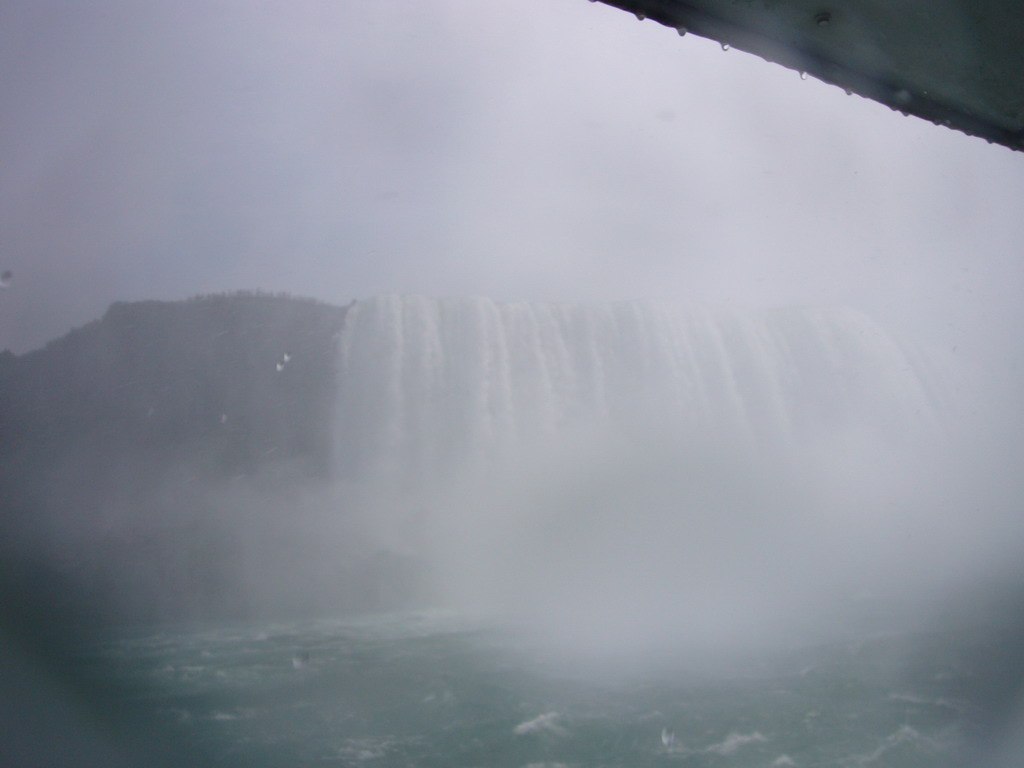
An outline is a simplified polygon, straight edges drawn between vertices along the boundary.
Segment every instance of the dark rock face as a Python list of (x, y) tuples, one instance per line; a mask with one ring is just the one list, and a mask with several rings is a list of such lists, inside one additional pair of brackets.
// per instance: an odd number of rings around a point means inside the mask
[(9, 463), (12, 454), (66, 452), (72, 444), (91, 454), (114, 451), (168, 460), (186, 459), (204, 474), (251, 473), (268, 460), (301, 459), (313, 474), (325, 472), (331, 442), (324, 417), (333, 405), (336, 337), (345, 314), (343, 309), (310, 301), (263, 295), (236, 295), (199, 298), (184, 302), (114, 303), (102, 319), (77, 330), (37, 351), (0, 364), (0, 417), (5, 436), (2, 457)]
[[(135, 619), (190, 618), (252, 614), (252, 598), (242, 584), (241, 563), (248, 557), (260, 560), (261, 546), (281, 553), (300, 545), (283, 541), (270, 509), (281, 519), (299, 514), (293, 496), (330, 480), (338, 337), (346, 309), (282, 295), (234, 294), (171, 302), (117, 303), (101, 318), (30, 354), (0, 356), (0, 528), (5, 533), (0, 562), (8, 573), (8, 590), (25, 591), (60, 578), (81, 597), (96, 599), (115, 616)], [(293, 605), (311, 576), (292, 561), (279, 566), (294, 575), (273, 590), (278, 603)]]

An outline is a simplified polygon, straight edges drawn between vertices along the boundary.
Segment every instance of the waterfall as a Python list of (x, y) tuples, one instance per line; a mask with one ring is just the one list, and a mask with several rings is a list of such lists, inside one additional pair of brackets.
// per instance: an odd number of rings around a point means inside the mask
[(592, 645), (675, 644), (680, 638), (714, 647), (752, 633), (786, 635), (791, 622), (807, 621), (837, 595), (857, 595), (929, 578), (929, 564), (960, 551), (961, 528), (949, 524), (966, 502), (958, 479), (951, 403), (957, 403), (956, 379), (931, 356), (900, 342), (862, 314), (846, 309), (792, 308), (755, 311), (671, 307), (644, 301), (599, 304), (521, 303), (388, 295), (351, 304), (340, 337), (337, 463), (348, 524), (345, 541), (362, 553), (383, 550), (407, 554), (425, 565), (416, 580), (443, 604), (499, 611), (549, 641), (577, 650), (584, 635)]
[(766, 450), (782, 450), (816, 433), (854, 429), (886, 439), (939, 431), (940, 379), (919, 355), (915, 358), (870, 319), (852, 310), (798, 308), (751, 311), (693, 308), (682, 311), (642, 300), (604, 304), (502, 303), (483, 298), (449, 299), (386, 295), (352, 304), (341, 337), (338, 466), (343, 475), (366, 478), (376, 474), (395, 482), (415, 485), (482, 461), (504, 459), (523, 449), (574, 434), (654, 428)]

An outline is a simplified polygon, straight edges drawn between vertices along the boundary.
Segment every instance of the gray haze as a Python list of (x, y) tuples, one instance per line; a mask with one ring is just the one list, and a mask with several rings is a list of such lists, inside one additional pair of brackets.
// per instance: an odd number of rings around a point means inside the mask
[(763, 61), (584, 0), (431, 0), (427, 2), (100, 2), (73, 4), (44, 1), (0, 3), (0, 268), (14, 271), (11, 285), (0, 292), (0, 346), (23, 352), (98, 316), (110, 302), (252, 288), (292, 292), (338, 302), (386, 292), (489, 296), (501, 299), (603, 300), (642, 297), (732, 305), (843, 304), (865, 311), (893, 329), (929, 339), (967, 359), (1018, 361), (1018, 296), (1024, 284), (1023, 155), (919, 121)]
[[(965, 496), (983, 497), (995, 515), (1019, 496), (1011, 484), (1020, 379), (1024, 156), (909, 117), (763, 61), (584, 0), (493, 2), (224, 2), (3, 3), (0, 7), (0, 268), (14, 274), (0, 294), (0, 345), (21, 353), (99, 316), (110, 302), (244, 289), (283, 291), (338, 302), (386, 293), (586, 302), (646, 298), (682, 304), (848, 306), (872, 316), (898, 336), (923, 340), (947, 361), (970, 363), (966, 381), (989, 379), (986, 391), (964, 385), (958, 406), (974, 418), (969, 460), (993, 466), (966, 470), (968, 456), (947, 457), (933, 469)], [(839, 474), (843, 483), (879, 473), (859, 456)], [(870, 508), (887, 509), (895, 500), (881, 490)]]
[[(155, 516), (123, 490), (115, 470), (90, 519), (78, 507), (82, 490), (105, 489), (82, 460), (50, 508), (19, 516), (59, 566), (79, 555), (137, 565), (141, 579), (111, 569), (117, 588), (147, 603), (154, 594), (199, 602), (203, 573), (216, 572), (255, 605), (282, 606), (312, 592), (311, 607), (368, 558), (404, 578), (427, 560), (434, 591), (455, 607), (492, 610), (567, 655), (652, 657), (804, 639), (865, 596), (897, 597), (930, 610), (932, 598), (967, 604), (976, 584), (1019, 574), (1023, 356), (1020, 299), (1024, 285), (1024, 156), (895, 112), (747, 55), (586, 0), (144, 0), (0, 0), (0, 347), (21, 354), (98, 317), (111, 302), (252, 289), (309, 296), (340, 304), (377, 295), (484, 296), (501, 301), (606, 302), (640, 298), (681, 305), (852, 307), (902, 339), (919, 339), (950, 376), (945, 440), (915, 433), (903, 444), (862, 425), (855, 410), (845, 428), (752, 452), (713, 419), (692, 431), (658, 419), (596, 433), (552, 428), (557, 439), (523, 446), (517, 460), (459, 474), (429, 490), (365, 474), (316, 483), (285, 468), (206, 487), (159, 465)], [(473, 408), (497, 389), (489, 381), (416, 401), (424, 377), (379, 375), (371, 364), (356, 371), (388, 437), (404, 415), (448, 399)], [(1008, 655), (991, 666), (1009, 681), (982, 712), (1020, 712), (1020, 661)], [(837, 351), (837, 370), (868, 390), (892, 372), (879, 365), (852, 365)], [(102, 394), (138, 408), (143, 432), (154, 409), (126, 395), (145, 390), (137, 380)], [(166, 535), (165, 561), (157, 562), (126, 532)], [(88, 409), (68, 401), (53, 420), (57, 456), (62, 430)], [(71, 455), (110, 469), (90, 431)], [(438, 415), (432, 435), (458, 440), (456, 410)], [(233, 430), (235, 414), (213, 414), (201, 434)], [(413, 393), (396, 407), (384, 397), (404, 387)], [(471, 368), (475, 357), (456, 351), (454, 367)], [(786, 353), (767, 356), (786, 379)], [(52, 494), (45, 465), (34, 485)], [(484, 321), (458, 338), (483, 338)], [(34, 443), (46, 465), (51, 445)], [(260, 397), (283, 399), (269, 384)]]
[(359, 302), (349, 310), (341, 340), (338, 458), (349, 470), (337, 504), (353, 522), (343, 541), (425, 557), (443, 600), (508, 617), (575, 656), (585, 651), (634, 657), (755, 645), (837, 631), (863, 598), (894, 600), (907, 620), (924, 618), (963, 589), (1012, 577), (1019, 567), (1021, 481), (1015, 468), (1021, 442), (1006, 411), (993, 414), (971, 378), (904, 348), (860, 314), (835, 310), (672, 314), (648, 302), (576, 305), (497, 305), (487, 300), (432, 300), (394, 296)]

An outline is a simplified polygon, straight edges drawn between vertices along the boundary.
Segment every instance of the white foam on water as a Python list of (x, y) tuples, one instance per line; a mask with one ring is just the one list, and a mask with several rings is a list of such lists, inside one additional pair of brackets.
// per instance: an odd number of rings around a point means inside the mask
[(754, 732), (745, 734), (736, 732), (732, 732), (727, 735), (723, 741), (705, 748), (705, 752), (726, 755), (730, 754), (742, 747), (748, 744), (768, 741), (768, 739), (759, 732)]
[(894, 701), (904, 702), (917, 705), (944, 708), (960, 713), (965, 711), (966, 707), (962, 704), (944, 697), (936, 698), (929, 698), (911, 693), (898, 693), (894, 692), (889, 694), (887, 698)]
[(393, 739), (376, 740), (370, 739), (349, 739), (343, 747), (338, 750), (338, 756), (343, 759), (363, 761), (377, 760), (386, 756), (394, 743)]
[(568, 731), (556, 722), (561, 715), (556, 712), (549, 712), (538, 716), (532, 719), (519, 724), (513, 729), (514, 735), (522, 735), (539, 732), (548, 732), (560, 735), (567, 735)]
[(876, 763), (888, 753), (895, 749), (905, 746), (931, 753), (943, 752), (947, 747), (937, 740), (923, 735), (911, 726), (904, 724), (899, 729), (888, 735), (870, 752), (866, 754), (854, 756), (851, 759), (854, 764), (864, 766)]

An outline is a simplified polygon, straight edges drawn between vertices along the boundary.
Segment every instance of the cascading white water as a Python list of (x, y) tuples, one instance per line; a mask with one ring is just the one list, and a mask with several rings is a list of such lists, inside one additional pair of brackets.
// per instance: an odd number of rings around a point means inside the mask
[(784, 309), (754, 312), (699, 309), (677, 311), (644, 301), (588, 305), (541, 303), (500, 303), (485, 299), (440, 300), (416, 296), (389, 295), (354, 303), (349, 310), (341, 342), (339, 452), (342, 474), (385, 477), (402, 485), (438, 478), (488, 457), (498, 458), (578, 430), (629, 430), (655, 425), (660, 429), (709, 436), (764, 450), (785, 448), (813, 431), (856, 428), (890, 436), (937, 429), (935, 378), (871, 320), (850, 310)]
[(384, 296), (351, 304), (342, 330), (337, 471), (349, 490), (350, 529), (362, 550), (389, 549), (418, 557), (440, 600), (499, 611), (576, 650), (585, 635), (597, 651), (688, 640), (711, 647), (754, 634), (784, 633), (837, 594), (851, 595), (898, 579), (908, 584), (919, 565), (956, 550), (956, 527), (928, 523), (942, 517), (942, 472), (945, 396), (950, 378), (926, 356), (908, 351), (864, 315), (842, 309), (679, 310), (643, 301), (604, 304), (500, 303), (485, 299), (440, 300), (414, 296)]

